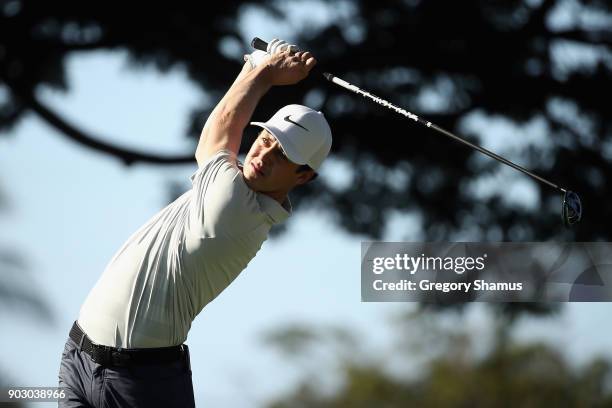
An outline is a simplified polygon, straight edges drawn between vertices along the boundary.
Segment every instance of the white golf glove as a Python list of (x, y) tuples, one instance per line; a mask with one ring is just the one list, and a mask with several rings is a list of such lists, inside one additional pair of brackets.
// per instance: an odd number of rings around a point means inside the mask
[(299, 47), (297, 45), (289, 44), (286, 41), (277, 39), (276, 38), (268, 43), (267, 51), (271, 55), (282, 52), (288, 50), (293, 53), (300, 51)]
[(294, 53), (300, 51), (299, 47), (295, 45), (290, 44), (285, 41), (277, 39), (273, 39), (273, 40), (269, 42), (267, 48), (267, 52), (256, 50), (252, 53), (245, 56), (245, 61), (249, 62), (252, 69), (259, 65), (271, 55), (279, 53), (288, 50)]
[(252, 53), (247, 55), (245, 55), (244, 59), (250, 63), (251, 69), (252, 69), (259, 65), (266, 59), (271, 55), (266, 52), (260, 50), (256, 50)]

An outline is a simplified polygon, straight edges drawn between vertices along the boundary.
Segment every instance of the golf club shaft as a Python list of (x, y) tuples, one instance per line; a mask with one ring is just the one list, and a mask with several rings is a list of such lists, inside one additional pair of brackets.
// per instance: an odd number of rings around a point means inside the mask
[(435, 130), (468, 146), (486, 155), (523, 173), (564, 193), (566, 190), (557, 185), (502, 157), (482, 147), (472, 143), (440, 127), (435, 124), (425, 120), (416, 115), (377, 96), (361, 89), (329, 73), (323, 73), (324, 77), (330, 81), (344, 88), (360, 95), (392, 110), (427, 127)]
[[(435, 130), (472, 148), (537, 180), (564, 193), (568, 190), (561, 187), (498, 155), (482, 147), (472, 143), (440, 127), (435, 124), (425, 120), (416, 115), (377, 96), (361, 89), (360, 88), (329, 73), (323, 73), (323, 76), (329, 81), (346, 89), (371, 100), (427, 127)], [(267, 43), (256, 36), (251, 43), (252, 48), (267, 51)]]

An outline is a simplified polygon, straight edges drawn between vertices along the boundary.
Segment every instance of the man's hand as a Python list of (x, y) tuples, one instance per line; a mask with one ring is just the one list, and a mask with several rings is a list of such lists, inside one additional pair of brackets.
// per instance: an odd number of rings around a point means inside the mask
[(294, 44), (290, 44), (286, 41), (275, 38), (268, 43), (267, 51), (256, 50), (249, 54), (244, 56), (244, 60), (249, 63), (251, 69), (257, 68), (257, 67), (266, 63), (271, 55), (281, 54), (280, 53), (288, 51), (292, 54), (294, 54), (300, 51), (300, 47)]
[(316, 60), (310, 52), (300, 52), (292, 53), (290, 50), (272, 55), (261, 67), (262, 71), (270, 85), (287, 85), (294, 84), (302, 80), (308, 75), (310, 71), (316, 64)]
[(259, 66), (271, 56), (285, 51), (290, 51), (291, 53), (295, 53), (301, 51), (297, 45), (291, 44), (283, 40), (277, 39), (276, 38), (269, 42), (266, 51), (256, 50), (252, 53), (244, 56), (244, 60), (249, 62), (251, 68), (255, 68)]
[(297, 51), (291, 46), (279, 40), (272, 51), (272, 55), (267, 55), (256, 67), (252, 68), (252, 61), (247, 60), (241, 72), (225, 95), (215, 108), (207, 120), (201, 135), (196, 152), (196, 158), (200, 166), (212, 155), (222, 149), (227, 149), (237, 154), (241, 143), (243, 130), (247, 125), (258, 102), (271, 86), (295, 84), (305, 78), (316, 63), (314, 57), (308, 52)]

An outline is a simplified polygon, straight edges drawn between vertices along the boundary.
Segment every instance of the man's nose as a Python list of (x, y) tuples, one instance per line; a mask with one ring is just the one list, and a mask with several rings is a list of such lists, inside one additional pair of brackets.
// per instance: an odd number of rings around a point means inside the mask
[(274, 156), (274, 148), (272, 147), (268, 147), (262, 151), (261, 158), (262, 162), (267, 165), (268, 165), (273, 162), (272, 161)]

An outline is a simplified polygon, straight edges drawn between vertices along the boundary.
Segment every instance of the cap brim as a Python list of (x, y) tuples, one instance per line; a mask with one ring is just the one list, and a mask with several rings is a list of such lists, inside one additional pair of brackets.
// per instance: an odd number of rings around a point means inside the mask
[(295, 147), (282, 131), (273, 126), (268, 125), (267, 123), (261, 122), (250, 122), (251, 125), (257, 126), (263, 128), (272, 134), (278, 141), (290, 161), (296, 164), (302, 165), (307, 164), (305, 159), (300, 155)]

